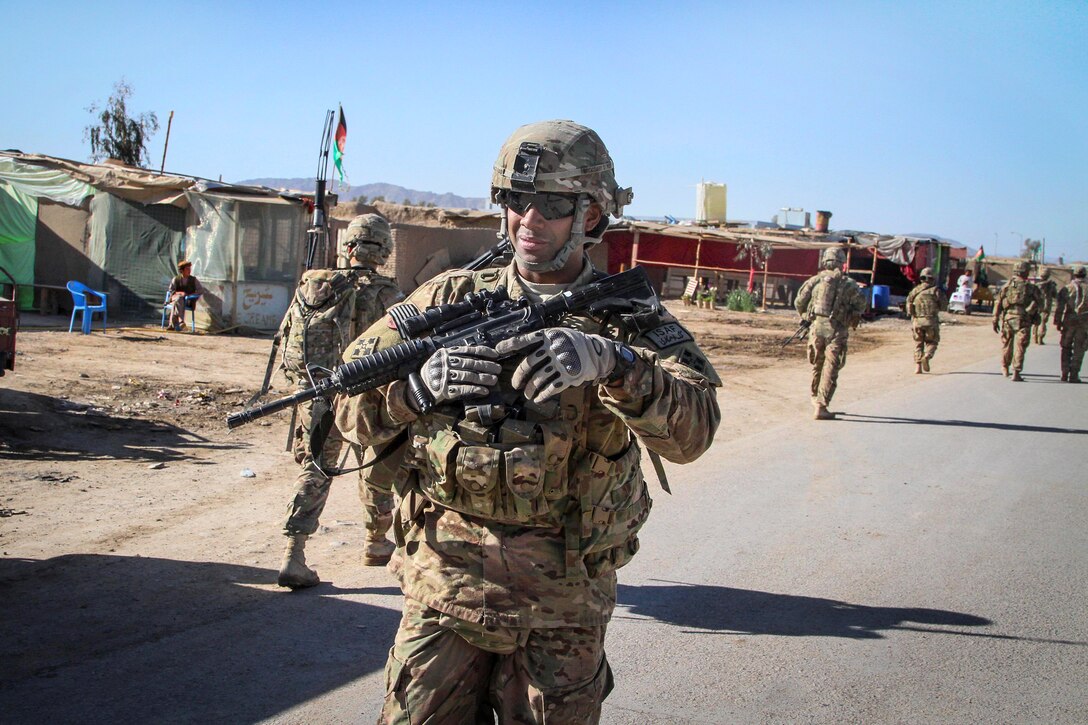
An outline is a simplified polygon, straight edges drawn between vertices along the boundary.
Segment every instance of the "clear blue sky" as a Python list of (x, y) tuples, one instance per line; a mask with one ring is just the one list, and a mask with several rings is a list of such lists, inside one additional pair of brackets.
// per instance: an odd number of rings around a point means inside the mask
[(346, 163), (351, 183), (387, 182), (422, 190), (485, 197), (498, 146), (517, 125), (547, 118), (569, 118), (596, 128), (612, 151), (620, 182), (636, 190), (631, 215), (693, 217), (697, 181), (727, 182), (730, 219), (768, 219), (782, 207), (832, 210), (832, 227), (894, 233), (931, 232), (1006, 255), (1019, 250), (1021, 236), (1047, 239), (1047, 255), (1088, 260), (1088, 2), (613, 2), (217, 3), (0, 2), (5, 24), (0, 147), (86, 160), (87, 105), (106, 99), (122, 75), (134, 88), (130, 111), (155, 111), (162, 127), (149, 144), (156, 167), (161, 159), (167, 116), (175, 112), (166, 169), (226, 181), (258, 177), (313, 177), (324, 111), (342, 102), (349, 124)]

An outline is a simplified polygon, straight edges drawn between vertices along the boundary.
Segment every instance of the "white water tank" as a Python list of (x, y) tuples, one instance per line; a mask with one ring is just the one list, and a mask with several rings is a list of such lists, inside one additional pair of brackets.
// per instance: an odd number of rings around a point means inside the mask
[(697, 184), (697, 198), (696, 221), (704, 223), (725, 223), (726, 219), (727, 195), (727, 188), (725, 184), (705, 181)]

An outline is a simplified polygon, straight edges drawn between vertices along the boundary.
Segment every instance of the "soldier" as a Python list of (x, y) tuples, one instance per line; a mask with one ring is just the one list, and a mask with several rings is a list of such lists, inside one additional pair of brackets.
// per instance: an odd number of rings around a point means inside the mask
[(1042, 293), (1044, 301), (1039, 322), (1034, 325), (1033, 330), (1034, 342), (1043, 346), (1048, 323), (1053, 312), (1058, 290), (1057, 284), (1051, 277), (1051, 270), (1046, 266), (1039, 268), (1039, 280), (1036, 285)]
[(1088, 270), (1082, 265), (1076, 265), (1073, 270), (1073, 280), (1058, 293), (1054, 321), (1055, 327), (1061, 334), (1060, 342), (1061, 350), (1061, 380), (1072, 383), (1080, 383), (1079, 373), (1088, 343), (1088, 281), (1086, 277)]
[(916, 344), (915, 351), (916, 374), (930, 371), (930, 361), (936, 352), (940, 339), (940, 327), (939, 312), (948, 308), (947, 298), (934, 284), (934, 276), (932, 268), (926, 267), (920, 273), (920, 283), (909, 293), (905, 304), (907, 313), (912, 319), (913, 338)]
[[(419, 372), (437, 407), (420, 414), (401, 381), (337, 402), (337, 426), (361, 445), (389, 441), (407, 428), (409, 474), (397, 518), (404, 535), (391, 564), (405, 595), (403, 616), (386, 667), (387, 694), (380, 722), (490, 722), (494, 710), (503, 723), (595, 723), (613, 682), (602, 642), (616, 599), (616, 572), (638, 549), (637, 534), (652, 503), (639, 465), (642, 446), (678, 464), (693, 461), (709, 447), (720, 419), (714, 387), (721, 382), (690, 334), (663, 308), (637, 319), (600, 319), (581, 313), (559, 326), (516, 337), (493, 348), (478, 346), (438, 350)], [(610, 214), (618, 217), (633, 194), (617, 185), (608, 151), (595, 131), (568, 121), (549, 121), (520, 127), (502, 146), (492, 177), (491, 198), (503, 208), (503, 231), (514, 244), (515, 260), (500, 269), (446, 272), (421, 286), (408, 299), (418, 308), (459, 300), (470, 292), (505, 286), (511, 297), (539, 301), (586, 284), (598, 276), (583, 248), (600, 240)], [(385, 319), (371, 327), (351, 350), (348, 359), (400, 342)]]
[(840, 247), (829, 247), (822, 252), (820, 259), (822, 270), (803, 284), (796, 298), (795, 307), (803, 319), (811, 323), (808, 335), (808, 356), (813, 368), (811, 394), (817, 420), (831, 420), (836, 416), (827, 409), (837, 386), (838, 373), (846, 362), (849, 332), (851, 327), (856, 327), (865, 308), (865, 301), (856, 282), (841, 271), (846, 257)]
[(1002, 288), (994, 305), (993, 318), (993, 332), (1001, 334), (1003, 346), (1002, 365), (1003, 376), (1009, 377), (1011, 365), (1013, 382), (1023, 382), (1021, 375), (1025, 353), (1031, 341), (1031, 329), (1039, 317), (1043, 304), (1042, 292), (1027, 279), (1030, 269), (1030, 262), (1020, 261), (1014, 268), (1014, 275)]
[[(340, 240), (337, 270), (309, 270), (302, 276), (293, 302), (281, 325), (284, 375), (301, 388), (309, 387), (307, 364), (329, 369), (338, 364), (351, 339), (385, 314), (387, 308), (403, 297), (393, 280), (374, 271), (391, 254), (392, 238), (387, 220), (375, 213), (354, 218)], [(321, 456), (315, 457), (310, 445), (314, 427), (319, 425), (329, 410), (326, 402), (320, 398), (299, 406), (299, 419), (294, 434), (293, 453), (301, 468), (283, 529), (288, 541), (278, 578), (278, 585), (294, 589), (317, 585), (318, 574), (306, 565), (304, 551), (306, 539), (317, 530), (319, 518), (327, 501), (331, 479), (327, 472), (337, 466), (343, 442), (337, 431), (325, 429)], [(364, 548), (364, 565), (386, 565), (395, 546), (385, 537), (392, 523), (392, 480), (395, 469), (385, 465), (382, 469), (368, 468), (360, 473), (359, 492), (365, 511), (366, 542)], [(368, 450), (367, 462), (375, 457)]]

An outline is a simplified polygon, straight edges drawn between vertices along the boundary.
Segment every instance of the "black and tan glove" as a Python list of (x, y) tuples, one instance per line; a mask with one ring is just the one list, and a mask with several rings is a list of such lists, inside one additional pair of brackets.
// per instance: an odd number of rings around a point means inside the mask
[(522, 389), (526, 398), (540, 403), (571, 387), (605, 380), (612, 376), (617, 366), (617, 343), (607, 338), (566, 328), (548, 328), (502, 341), (495, 348), (502, 357), (517, 352), (524, 352), (525, 356), (514, 371), (511, 382), (515, 388)]
[(434, 399), (435, 404), (459, 400), (486, 396), (490, 388), (496, 386), (501, 368), (496, 350), (485, 346), (458, 346), (437, 350), (424, 364), (420, 370), (420, 376), (426, 389)]

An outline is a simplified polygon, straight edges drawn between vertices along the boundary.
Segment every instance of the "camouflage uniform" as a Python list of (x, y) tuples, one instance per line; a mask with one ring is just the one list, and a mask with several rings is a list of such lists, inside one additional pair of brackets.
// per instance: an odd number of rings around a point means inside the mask
[(1016, 274), (1002, 288), (994, 305), (993, 324), (995, 332), (1000, 332), (1003, 346), (1002, 361), (1002, 371), (1007, 377), (1012, 370), (1012, 380), (1022, 381), (1020, 374), (1023, 368), (1025, 353), (1031, 341), (1031, 329), (1039, 318), (1044, 303), (1043, 294), (1039, 288), (1027, 280), (1028, 264), (1022, 262), (1017, 265)]
[(1049, 269), (1044, 268), (1040, 273), (1040, 281), (1035, 284), (1043, 294), (1044, 301), (1039, 322), (1034, 325), (1033, 332), (1034, 342), (1041, 345), (1045, 343), (1045, 335), (1050, 318), (1053, 311), (1058, 293), (1057, 283), (1053, 280)]
[[(642, 446), (680, 464), (694, 460), (709, 447), (720, 418), (714, 387), (720, 381), (688, 332), (665, 311), (632, 321), (604, 321), (580, 314), (567, 320), (563, 326), (626, 341), (636, 356), (617, 381), (569, 387), (543, 404), (530, 401), (510, 381), (520, 355), (502, 362), (502, 371), (487, 400), (443, 403), (421, 416), (408, 406), (404, 380), (337, 402), (337, 424), (347, 438), (369, 446), (391, 440), (407, 429), (406, 479), (397, 516), (398, 546), (391, 565), (406, 597), (402, 621), (386, 667), (387, 693), (380, 723), (491, 722), (493, 710), (504, 723), (590, 723), (598, 721), (602, 701), (613, 685), (602, 642), (616, 601), (616, 573), (638, 550), (638, 533), (652, 505), (640, 464)], [(461, 300), (470, 292), (505, 286), (513, 299), (541, 297), (515, 272), (521, 261), (496, 269), (446, 272), (421, 286), (408, 299), (418, 308)], [(401, 340), (388, 321), (377, 322), (352, 346), (346, 360), (389, 347)], [(577, 280), (557, 287), (574, 288), (590, 282), (595, 274), (586, 260)], [(538, 171), (552, 174), (555, 159), (544, 158)], [(615, 215), (625, 202), (606, 205), (594, 200)], [(540, 137), (514, 135), (518, 143)]]
[[(846, 362), (850, 326), (855, 326), (865, 309), (865, 301), (856, 282), (842, 272), (841, 264), (832, 269), (824, 269), (803, 284), (795, 300), (795, 308), (802, 317), (811, 322), (808, 335), (808, 357), (813, 369), (811, 385), (812, 400), (816, 408), (816, 418), (832, 417), (826, 410), (836, 390), (838, 374)], [(833, 247), (826, 252), (838, 252)], [(825, 252), (825, 264), (830, 263)]]
[[(281, 325), (284, 375), (301, 389), (310, 386), (304, 372), (307, 364), (330, 369), (338, 365), (351, 340), (385, 314), (387, 308), (404, 297), (393, 281), (363, 264), (377, 264), (389, 252), (375, 253), (360, 249), (352, 252), (341, 250), (340, 257), (353, 259), (351, 268), (335, 270), (311, 270), (304, 273), (292, 304)], [(284, 534), (291, 538), (281, 575), (281, 585), (294, 587), (317, 584), (316, 574), (305, 569), (301, 550), (303, 539), (316, 531), (330, 491), (331, 478), (323, 472), (337, 467), (343, 446), (343, 439), (334, 427), (328, 431), (319, 456), (311, 450), (311, 428), (330, 410), (326, 400), (318, 398), (299, 406), (292, 446), (293, 453), (301, 468), (284, 523)], [(385, 563), (392, 549), (385, 537), (392, 523), (393, 499), (391, 491), (396, 468), (380, 465), (362, 470), (359, 475), (359, 496), (364, 507), (368, 550), (364, 554), (364, 563)], [(384, 237), (389, 237), (387, 221), (371, 213), (352, 221), (346, 234), (354, 250), (371, 227), (384, 231)], [(374, 562), (366, 561), (372, 542), (383, 542), (388, 550)], [(363, 463), (374, 460), (374, 452), (367, 450)], [(295, 555), (297, 559), (293, 573), (286, 568)]]
[(1055, 315), (1055, 327), (1061, 332), (1061, 372), (1063, 381), (1080, 383), (1079, 375), (1088, 342), (1088, 282), (1085, 278), (1085, 268), (1079, 265), (1075, 270), (1074, 279), (1058, 293)]
[[(615, 571), (637, 552), (637, 532), (650, 510), (650, 498), (640, 468), (640, 443), (677, 463), (692, 461), (709, 446), (720, 418), (713, 386), (721, 382), (686, 330), (666, 312), (649, 331), (630, 341), (641, 361), (625, 377), (622, 387), (586, 386), (564, 390), (557, 404), (525, 408), (524, 419), (499, 425), (498, 444), (486, 444), (489, 430), (464, 416), (464, 406), (441, 406), (428, 415), (418, 417), (405, 405), (403, 381), (337, 403), (337, 425), (349, 439), (368, 444), (389, 440), (407, 425), (412, 443), (406, 494), (399, 513), (408, 529), (391, 565), (407, 598), (425, 607), (407, 607), (389, 663), (390, 707), (405, 707), (401, 699), (420, 662), (435, 653), (415, 651), (421, 641), (416, 635), (442, 621), (477, 648), (501, 654), (513, 641), (556, 637), (557, 653), (571, 636), (594, 642), (594, 656), (585, 662), (586, 687), (600, 691), (609, 676), (600, 642), (615, 603)], [(512, 266), (478, 272), (450, 271), (421, 286), (408, 300), (420, 308), (462, 299), (468, 292), (505, 285), (515, 299), (525, 294)], [(349, 359), (391, 346), (401, 340), (384, 320), (371, 327), (349, 352)], [(632, 335), (579, 316), (568, 326), (616, 338)], [(500, 381), (506, 401), (516, 402), (518, 393), (509, 388), (510, 363)], [(541, 652), (538, 667), (559, 665), (552, 653)], [(558, 722), (576, 722), (559, 710), (548, 712)], [(457, 684), (451, 672), (439, 678), (452, 688)], [(563, 627), (562, 635), (542, 631)]]
[(923, 271), (921, 283), (911, 290), (905, 302), (906, 312), (912, 319), (913, 338), (916, 343), (914, 357), (919, 372), (929, 370), (929, 361), (933, 358), (940, 340), (940, 328), (939, 311), (948, 309), (946, 296), (932, 283), (932, 273), (928, 268)]

